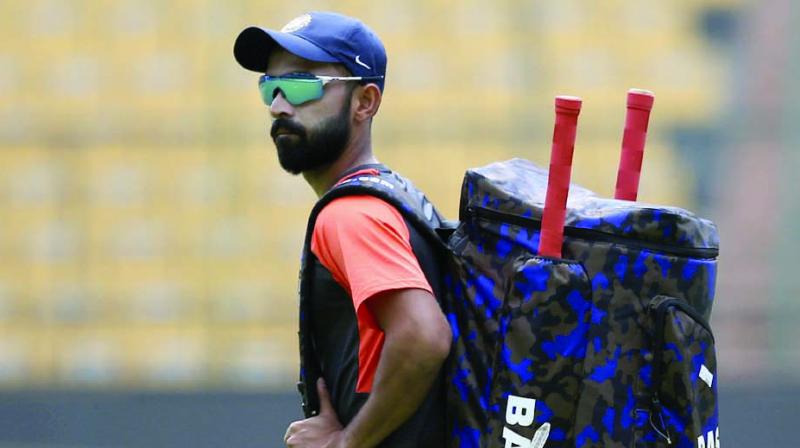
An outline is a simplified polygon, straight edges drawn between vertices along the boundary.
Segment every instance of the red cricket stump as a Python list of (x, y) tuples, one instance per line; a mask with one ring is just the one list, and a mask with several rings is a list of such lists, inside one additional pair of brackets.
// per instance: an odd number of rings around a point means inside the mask
[(557, 96), (555, 100), (555, 108), (556, 118), (555, 122), (548, 179), (548, 184), (542, 220), (539, 249), (539, 256), (561, 258), (564, 226), (571, 173), (573, 154), (577, 128), (577, 121), (582, 103), (581, 98), (569, 96)]
[(636, 89), (629, 89), (627, 96), (627, 110), (622, 144), (621, 155), (615, 191), (615, 199), (635, 201), (638, 195), (639, 182), (649, 120), (654, 101), (654, 95), (651, 91)]

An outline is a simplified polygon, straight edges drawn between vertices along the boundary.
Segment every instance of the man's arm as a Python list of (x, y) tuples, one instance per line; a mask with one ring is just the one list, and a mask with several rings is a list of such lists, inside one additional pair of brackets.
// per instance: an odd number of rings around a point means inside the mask
[(429, 392), (430, 388), (450, 350), (451, 332), (449, 325), (433, 295), (421, 289), (388, 290), (371, 297), (367, 303), (385, 334), (384, 344), (369, 397), (358, 413), (344, 430), (342, 436), (344, 447), (374, 447), (395, 430), (415, 412)]
[(283, 439), (288, 447), (300, 447), (369, 448), (377, 445), (402, 424), (415, 412), (426, 396), (443, 362), (448, 355), (451, 342), (451, 330), (434, 297), (427, 291), (419, 289), (400, 289), (378, 293), (367, 301), (385, 335), (383, 348), (374, 378), (370, 396), (357, 414), (346, 428), (342, 428), (333, 409), (327, 389), (321, 379), (317, 385), (320, 401), (320, 412), (317, 416), (291, 423)]

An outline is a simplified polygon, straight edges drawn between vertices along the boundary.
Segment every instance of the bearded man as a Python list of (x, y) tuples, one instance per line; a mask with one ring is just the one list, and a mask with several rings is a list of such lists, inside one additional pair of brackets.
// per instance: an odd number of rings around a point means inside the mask
[[(395, 206), (373, 195), (347, 195), (319, 203), (310, 221), (301, 273), (301, 382), (306, 418), (289, 425), (284, 440), (288, 447), (443, 447), (445, 431), (442, 366), (450, 350), (451, 331), (437, 300), (441, 287), (435, 248)], [(251, 26), (240, 33), (233, 48), (236, 60), (246, 69), (260, 73), (259, 88), (272, 120), (270, 133), (281, 165), (288, 173), (301, 174), (320, 199), (337, 186), (360, 178), (400, 177), (378, 162), (372, 150), (371, 125), (381, 103), (386, 77), (386, 52), (378, 36), (359, 20), (329, 12), (311, 12), (295, 19), (278, 31)], [(428, 204), (417, 212), (431, 216), (433, 208)]]

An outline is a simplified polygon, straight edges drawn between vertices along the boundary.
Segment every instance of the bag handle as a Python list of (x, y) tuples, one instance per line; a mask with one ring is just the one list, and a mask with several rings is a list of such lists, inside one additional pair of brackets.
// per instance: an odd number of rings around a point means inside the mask
[(580, 98), (572, 96), (556, 96), (555, 101), (555, 122), (551, 152), (551, 158), (549, 167), (548, 184), (542, 220), (539, 248), (538, 252), (540, 256), (555, 258), (561, 258), (564, 226), (571, 173), (573, 153), (577, 129), (577, 121), (581, 108), (582, 102)]
[(620, 161), (618, 169), (615, 193), (615, 199), (634, 201), (637, 199), (644, 150), (650, 114), (654, 101), (654, 96), (652, 92), (640, 89), (629, 89), (627, 96), (627, 109), (622, 144)]

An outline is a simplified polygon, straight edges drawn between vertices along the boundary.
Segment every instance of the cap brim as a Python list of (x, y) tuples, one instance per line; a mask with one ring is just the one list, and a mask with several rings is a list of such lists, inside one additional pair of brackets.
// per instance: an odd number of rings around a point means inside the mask
[(334, 63), (339, 61), (320, 47), (298, 36), (253, 26), (243, 30), (236, 39), (234, 46), (234, 56), (238, 63), (246, 69), (261, 73), (266, 72), (270, 52), (274, 50), (276, 45), (301, 58), (319, 62), (327, 62)]

